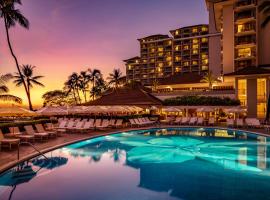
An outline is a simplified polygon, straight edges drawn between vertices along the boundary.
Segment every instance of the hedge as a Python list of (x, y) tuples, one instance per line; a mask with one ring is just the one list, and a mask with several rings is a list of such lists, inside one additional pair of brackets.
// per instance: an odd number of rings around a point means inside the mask
[(182, 97), (178, 97), (166, 99), (164, 101), (164, 105), (169, 106), (238, 106), (240, 105), (240, 101), (236, 99), (232, 99), (227, 97), (224, 98), (207, 96), (180, 96)]

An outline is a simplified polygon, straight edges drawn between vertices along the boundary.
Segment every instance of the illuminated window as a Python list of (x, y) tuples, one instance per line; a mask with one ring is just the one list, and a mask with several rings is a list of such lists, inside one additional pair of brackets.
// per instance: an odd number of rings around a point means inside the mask
[(163, 63), (158, 63), (158, 67), (163, 67)]
[(208, 42), (208, 38), (203, 38), (201, 39), (202, 43), (204, 43)]
[(247, 104), (247, 83), (246, 79), (241, 79), (239, 80), (238, 81), (238, 99), (239, 99), (242, 106), (246, 106)]
[(198, 54), (198, 50), (196, 49), (192, 51), (192, 54)]
[(198, 43), (198, 39), (193, 39), (193, 44), (197, 44)]
[(208, 31), (208, 28), (206, 27), (202, 27), (202, 31), (204, 32)]
[(188, 50), (189, 48), (188, 44), (187, 46), (186, 44), (184, 47), (184, 50)]
[(128, 70), (132, 70), (132, 66), (130, 65), (128, 65)]
[(202, 68), (203, 71), (208, 70), (208, 66), (203, 65)]
[(147, 78), (148, 76), (147, 75), (143, 75), (143, 78)]
[(180, 50), (180, 46), (175, 46), (175, 50), (178, 51)]
[(201, 55), (202, 60), (203, 59), (204, 59), (208, 58), (207, 54), (203, 53)]
[(175, 72), (181, 72), (181, 68), (180, 67), (176, 67), (175, 70)]
[(198, 61), (192, 61), (192, 65), (198, 65)]
[(151, 50), (152, 53), (156, 51), (155, 50), (153, 47)]
[(136, 63), (139, 63), (139, 60), (135, 60)]
[(244, 31), (244, 25), (243, 24), (239, 24), (238, 26), (237, 24), (237, 32), (239, 33)]
[(192, 46), (193, 49), (198, 49), (199, 47), (199, 45), (197, 44), (193, 45)]
[(193, 28), (192, 31), (193, 33), (197, 33), (198, 31), (198, 29), (197, 28)]
[(252, 54), (251, 48), (242, 48), (244, 49), (239, 49), (238, 52), (238, 57), (242, 58), (243, 57), (250, 57)]
[(175, 60), (176, 62), (181, 61), (181, 57), (179, 56), (175, 56)]
[(163, 50), (163, 47), (159, 47), (158, 50), (159, 52), (163, 52), (164, 48)]
[(202, 59), (202, 64), (205, 65), (209, 64), (208, 63), (208, 59), (204, 59), (203, 61)]
[(153, 63), (155, 62), (155, 59), (151, 59), (150, 62)]
[(168, 56), (167, 58), (166, 56), (166, 61), (171, 61), (172, 59), (172, 57)]
[(172, 62), (170, 62), (172, 61), (168, 62), (168, 66), (172, 66)]
[(172, 43), (172, 41), (168, 41), (167, 44), (167, 45), (171, 45)]
[(185, 66), (189, 66), (189, 62), (187, 61), (182, 64)]
[(158, 53), (158, 56), (163, 56), (163, 53)]
[(148, 61), (144, 59), (143, 62), (146, 63)]
[(175, 32), (175, 35), (179, 35), (179, 31), (177, 29)]
[(266, 94), (266, 79), (264, 78), (260, 78), (262, 79), (257, 79), (257, 117), (262, 118), (266, 117), (265, 116), (266, 110), (266, 99), (267, 101)]

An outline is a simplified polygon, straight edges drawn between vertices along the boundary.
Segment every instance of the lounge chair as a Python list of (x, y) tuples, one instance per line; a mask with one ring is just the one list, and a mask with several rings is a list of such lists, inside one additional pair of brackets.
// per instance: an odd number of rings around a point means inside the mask
[(244, 125), (244, 120), (241, 118), (237, 118), (236, 121), (236, 126), (239, 127), (243, 127)]
[(182, 120), (182, 117), (177, 117), (173, 123), (176, 124), (180, 124)]
[(117, 128), (122, 128), (123, 126), (123, 119), (117, 119), (115, 124), (114, 127)]
[(2, 132), (0, 128), (0, 152), (2, 148), (2, 147), (6, 146), (10, 148), (8, 149), (11, 150), (13, 145), (17, 145), (18, 146), (20, 142), (20, 139), (16, 139), (12, 138), (11, 139), (7, 138), (5, 138), (3, 133)]
[(46, 131), (44, 128), (42, 124), (35, 124), (36, 129), (38, 133), (48, 133), (49, 135), (49, 136), (53, 137), (57, 137), (57, 132), (55, 131)]
[(95, 122), (95, 127), (100, 126), (101, 126), (102, 120), (100, 119), (96, 119)]
[(183, 117), (181, 121), (181, 125), (184, 125), (189, 123), (190, 119), (189, 117)]
[(129, 119), (129, 121), (131, 125), (131, 127), (138, 127), (139, 126), (135, 121), (134, 119)]
[(146, 124), (140, 121), (138, 118), (135, 118), (133, 119), (138, 126), (145, 126)]
[(195, 125), (197, 122), (197, 117), (191, 117), (189, 121), (189, 125)]
[(138, 118), (137, 121), (139, 124), (139, 125), (144, 126), (150, 125), (149, 122), (146, 121), (142, 118)]
[(116, 120), (114, 119), (110, 119), (109, 122), (109, 126), (114, 127)]
[(151, 120), (147, 117), (144, 118), (147, 123), (152, 125), (156, 123), (156, 121), (153, 121)]
[(160, 121), (161, 123), (166, 124), (170, 124), (174, 122), (174, 118), (172, 117), (168, 117), (165, 119)]
[(82, 121), (80, 121), (76, 123), (75, 127), (68, 127), (67, 130), (70, 131), (75, 131), (82, 128), (84, 124), (84, 122)]
[(227, 119), (226, 121), (227, 127), (234, 127), (234, 119)]
[(9, 127), (10, 135), (19, 139), (22, 141), (27, 141), (25, 142), (33, 141), (33, 142), (35, 141), (35, 137), (32, 135), (24, 134), (21, 132), (20, 131), (18, 127)]
[(204, 125), (204, 118), (203, 117), (199, 117), (197, 121), (197, 125)]
[(214, 117), (210, 117), (208, 121), (208, 125), (214, 126), (215, 124), (215, 118)]
[(257, 128), (261, 128), (261, 124), (259, 120), (255, 118), (246, 118), (246, 120), (245, 120), (248, 127)]
[(49, 137), (49, 134), (47, 133), (39, 133), (35, 131), (31, 125), (26, 125), (28, 126), (24, 126), (24, 128), (27, 134), (35, 136), (35, 138), (41, 140), (41, 141), (45, 139), (46, 141)]
[(101, 130), (105, 129), (109, 127), (109, 120), (108, 119), (104, 119), (100, 125), (96, 126), (97, 129)]

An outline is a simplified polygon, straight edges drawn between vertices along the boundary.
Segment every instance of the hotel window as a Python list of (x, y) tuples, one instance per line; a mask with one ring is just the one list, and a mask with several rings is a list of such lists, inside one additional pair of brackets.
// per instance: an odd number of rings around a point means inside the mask
[(179, 31), (177, 29), (175, 32), (175, 35), (179, 35)]
[(252, 52), (251, 49), (252, 48), (242, 48), (244, 49), (239, 49), (238, 52), (238, 57), (242, 58), (245, 57), (250, 57), (252, 53), (250, 52)]
[(181, 61), (181, 57), (179, 56), (175, 56), (175, 60), (176, 62)]
[(192, 65), (198, 65), (198, 61), (192, 61)]
[(187, 61), (182, 64), (185, 66), (189, 66), (189, 62)]
[(202, 59), (202, 64), (205, 65), (209, 64), (208, 63), (208, 59), (204, 59), (203, 61)]
[(163, 56), (163, 53), (158, 53), (158, 56)]
[(247, 104), (247, 83), (246, 79), (242, 79), (238, 80), (238, 98), (242, 106), (246, 106)]
[(237, 24), (237, 32), (239, 33), (244, 31), (244, 25), (243, 24), (239, 24), (238, 26)]
[(151, 50), (152, 53), (156, 51), (155, 50), (153, 47)]
[(172, 62), (170, 62), (172, 61), (168, 62), (168, 66), (172, 66)]
[(194, 39), (192, 40), (193, 44), (197, 44), (199, 42), (198, 39)]
[(192, 51), (192, 54), (198, 54), (198, 50), (196, 49)]
[(171, 45), (172, 43), (172, 41), (168, 41), (167, 44), (167, 45)]
[(202, 43), (204, 43), (208, 42), (208, 38), (203, 38), (201, 39)]
[(264, 78), (259, 78), (261, 79), (257, 79), (257, 117), (262, 118), (266, 117), (265, 116), (266, 110), (266, 100), (267, 102), (266, 93), (266, 79)]
[(144, 59), (143, 62), (146, 63), (148, 61)]
[(155, 62), (155, 59), (151, 59), (150, 62), (153, 63)]
[(172, 59), (171, 55), (170, 57), (169, 55), (167, 58), (166, 56), (166, 61), (171, 61)]
[(128, 70), (132, 70), (132, 66), (130, 65), (128, 65)]
[(175, 70), (176, 74), (178, 72), (181, 72), (181, 68), (180, 67), (176, 67)]
[(203, 65), (202, 67), (202, 71), (204, 71), (208, 70), (208, 66)]
[(158, 67), (163, 67), (163, 63), (158, 63)]
[(203, 53), (201, 55), (202, 60), (203, 59), (207, 59), (208, 58), (207, 54)]
[(178, 46), (175, 46), (175, 51), (179, 51), (180, 50), (180, 46), (176, 45)]
[(185, 45), (184, 48), (184, 50), (189, 50), (189, 46), (187, 45)]
[(135, 60), (136, 63), (139, 63), (139, 60)]
[(201, 31), (202, 30), (204, 32), (208, 31), (208, 28), (206, 27), (202, 27)]
[(198, 31), (198, 29), (197, 28), (193, 28), (192, 31), (193, 33), (197, 33)]
[(163, 52), (163, 47), (159, 47), (158, 50), (159, 52)]
[(198, 49), (199, 47), (199, 45), (197, 44), (193, 45), (192, 46), (193, 49)]

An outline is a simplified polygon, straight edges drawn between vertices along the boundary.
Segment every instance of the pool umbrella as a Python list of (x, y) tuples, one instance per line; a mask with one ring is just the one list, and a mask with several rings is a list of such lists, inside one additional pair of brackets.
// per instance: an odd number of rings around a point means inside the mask
[(216, 111), (212, 108), (208, 107), (204, 107), (196, 109), (197, 112), (212, 112)]
[(33, 165), (38, 166), (42, 168), (51, 169), (55, 169), (53, 168), (59, 167), (63, 165), (67, 164), (68, 160), (68, 158), (62, 157), (58, 156), (60, 157), (52, 157), (48, 159), (43, 158), (39, 159), (38, 158), (33, 160), (33, 162), (32, 160)]
[(73, 107), (69, 107), (67, 108), (68, 114), (83, 114), (84, 112), (87, 108), (88, 107), (80, 106), (71, 106)]
[(177, 108), (173, 107), (167, 107), (162, 109), (166, 112), (181, 112), (181, 110)]
[(62, 115), (67, 115), (68, 113), (67, 111), (63, 109), (58, 107), (48, 106), (49, 107), (44, 107), (40, 109), (37, 111), (36, 112), (37, 114), (45, 116), (49, 116)]
[(224, 109), (224, 112), (229, 113), (242, 113), (246, 112), (246, 110), (242, 108), (239, 107), (236, 107), (232, 108)]
[(12, 117), (27, 116), (34, 116), (37, 114), (34, 112), (21, 107), (13, 106), (11, 107), (1, 107), (0, 110), (0, 116)]

